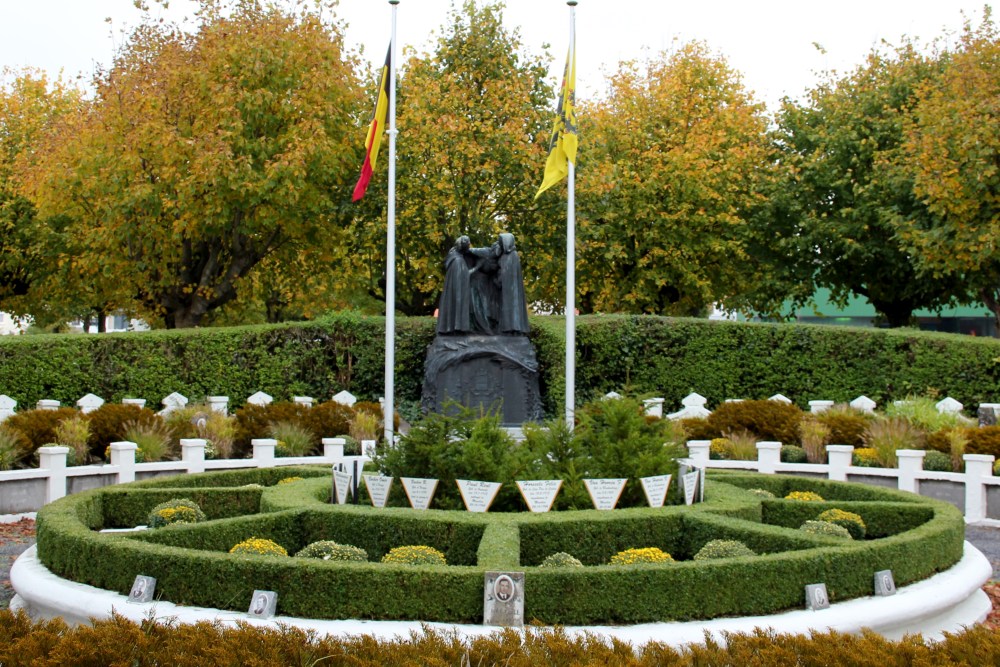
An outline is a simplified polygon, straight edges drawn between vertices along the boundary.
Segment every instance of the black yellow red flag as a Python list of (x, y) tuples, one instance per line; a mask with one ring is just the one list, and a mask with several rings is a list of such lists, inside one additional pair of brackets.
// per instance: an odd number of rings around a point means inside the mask
[(575, 52), (568, 54), (550, 142), (550, 149), (546, 164), (542, 183), (535, 196), (536, 200), (546, 190), (568, 176), (568, 163), (572, 162), (575, 166), (578, 143), (577, 124), (575, 112)]
[(389, 84), (391, 61), (391, 47), (390, 45), (380, 76), (374, 111), (365, 142), (366, 151), (361, 173), (353, 193), (352, 201), (358, 201), (364, 196), (375, 167), (382, 136), (387, 128), (386, 124), (389, 104)]

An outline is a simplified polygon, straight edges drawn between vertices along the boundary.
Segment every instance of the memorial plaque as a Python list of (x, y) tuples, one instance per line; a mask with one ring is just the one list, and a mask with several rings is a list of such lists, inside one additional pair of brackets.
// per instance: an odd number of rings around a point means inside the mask
[(656, 476), (640, 478), (643, 489), (650, 507), (663, 507), (672, 476), (669, 474)]
[(583, 479), (584, 483), (596, 509), (601, 510), (613, 510), (617, 503), (627, 481), (627, 478), (619, 479)]
[(276, 609), (277, 593), (273, 591), (254, 590), (248, 612), (249, 617), (264, 619), (270, 619), (275, 615)]
[(143, 575), (136, 575), (133, 585), (128, 596), (128, 602), (133, 603), (146, 603), (152, 601), (156, 584), (156, 578)]
[(691, 505), (695, 502), (696, 493), (701, 474), (699, 470), (696, 469), (691, 472), (687, 473), (682, 476), (683, 485), (686, 505)]
[(891, 570), (883, 570), (875, 573), (874, 578), (874, 587), (876, 596), (890, 596), (896, 594), (896, 588), (894, 582), (894, 578)]
[(481, 513), (486, 512), (494, 500), (501, 486), (501, 483), (480, 481), (460, 480), (456, 481), (467, 510), (471, 512), (477, 512)]
[(830, 604), (825, 583), (805, 585), (806, 608), (812, 610), (819, 610), (829, 608)]
[(364, 479), (373, 507), (385, 508), (391, 485), (394, 478), (390, 476), (374, 475), (367, 475)]
[(352, 485), (352, 476), (350, 473), (338, 470), (334, 470), (333, 474), (334, 480), (334, 487), (336, 500), (338, 504), (346, 504), (349, 492)]
[(528, 481), (517, 481), (516, 483), (528, 507), (531, 512), (546, 512), (550, 511), (555, 498), (562, 484), (562, 480), (532, 480)]
[(361, 451), (362, 455), (370, 459), (374, 459), (376, 456), (376, 448), (377, 440), (361, 440)]
[(438, 479), (400, 477), (407, 496), (411, 505), (415, 509), (428, 509), (432, 497), (438, 483)]
[(486, 572), (484, 584), (484, 625), (516, 627), (522, 627), (524, 623), (524, 572)]

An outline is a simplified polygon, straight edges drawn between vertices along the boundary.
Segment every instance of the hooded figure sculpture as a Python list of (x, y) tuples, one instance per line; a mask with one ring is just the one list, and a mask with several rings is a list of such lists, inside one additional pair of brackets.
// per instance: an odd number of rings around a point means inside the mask
[(456, 334), (470, 332), (471, 291), (468, 252), (471, 244), (468, 236), (460, 236), (447, 255), (445, 261), (445, 276), (444, 285), (439, 304), (437, 330), (438, 334)]
[(519, 256), (515, 247), (515, 240), (513, 234), (503, 232), (499, 236), (500, 250), (498, 275), (500, 286), (500, 316), (499, 331), (504, 334), (527, 335), (529, 331), (528, 319), (522, 274)]

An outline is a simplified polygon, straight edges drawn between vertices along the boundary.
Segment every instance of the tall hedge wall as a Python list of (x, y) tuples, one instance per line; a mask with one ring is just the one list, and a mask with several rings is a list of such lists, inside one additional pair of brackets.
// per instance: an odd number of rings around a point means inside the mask
[[(587, 316), (578, 319), (576, 392), (579, 403), (612, 390), (664, 397), (671, 408), (692, 390), (704, 395), (712, 406), (727, 398), (765, 398), (780, 391), (804, 408), (811, 399), (848, 401), (863, 393), (880, 403), (930, 391), (952, 396), (970, 407), (1000, 399), (1000, 344), (999, 340), (905, 330), (864, 329), (807, 325), (739, 323), (643, 316)], [(369, 401), (383, 394), (384, 320), (348, 312), (313, 322), (262, 326), (96, 335), (57, 335), (5, 337), (0, 341), (0, 391), (17, 399), (22, 409), (45, 397), (71, 404), (89, 391), (113, 402), (125, 397), (145, 398), (155, 405), (174, 390), (194, 399), (208, 395), (229, 395), (235, 404), (262, 389), (279, 400), (302, 394), (325, 399), (344, 388)], [(435, 333), (432, 318), (400, 318), (397, 325), (396, 358), (397, 401), (419, 402), (425, 352)], [(560, 317), (533, 317), (531, 337), (538, 351), (546, 411), (557, 415), (564, 391), (564, 323)]]

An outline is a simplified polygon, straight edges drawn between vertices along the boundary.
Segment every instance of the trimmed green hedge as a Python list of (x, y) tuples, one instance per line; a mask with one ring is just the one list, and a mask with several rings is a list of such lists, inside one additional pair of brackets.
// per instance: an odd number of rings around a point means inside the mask
[[(577, 390), (579, 403), (612, 390), (665, 397), (669, 408), (695, 390), (715, 406), (727, 398), (765, 398), (779, 391), (805, 409), (810, 398), (848, 401), (863, 393), (882, 404), (933, 389), (971, 406), (997, 399), (1000, 382), (1000, 340), (908, 330), (862, 329), (813, 325), (741, 323), (642, 316), (593, 316), (577, 319)], [(283, 401), (300, 394), (324, 399), (345, 388), (362, 399), (373, 400), (383, 393), (384, 319), (345, 312), (309, 323), (96, 335), (9, 336), (0, 338), (0, 391), (14, 397), (23, 408), (45, 397), (71, 404), (90, 391), (114, 403), (125, 397), (146, 398), (153, 406), (174, 390), (194, 399), (209, 395), (228, 395), (237, 405), (259, 389)], [(426, 349), (436, 333), (433, 318), (398, 318), (396, 348), (396, 398), (412, 404), (419, 402)], [(541, 390), (547, 414), (558, 415), (564, 392), (564, 320), (560, 317), (533, 317), (531, 338), (538, 351)]]
[[(948, 503), (877, 489), (810, 479), (740, 474), (710, 476), (705, 503), (696, 506), (546, 513), (485, 514), (328, 504), (330, 480), (320, 469), (300, 468), (215, 473), (150, 481), (80, 493), (44, 506), (37, 518), (38, 549), (42, 562), (59, 576), (126, 594), (136, 573), (157, 577), (157, 596), (182, 604), (242, 610), (254, 588), (279, 591), (279, 613), (301, 617), (400, 619), (481, 623), (485, 569), (526, 570), (526, 618), (548, 623), (579, 624), (631, 623), (769, 613), (802, 606), (805, 584), (825, 582), (833, 601), (871, 594), (873, 572), (891, 568), (899, 586), (921, 579), (955, 564), (963, 554), (964, 520)], [(269, 556), (230, 556), (227, 549), (250, 537), (268, 538), (293, 552), (314, 541), (330, 539), (363, 548), (375, 562), (392, 547), (423, 544), (445, 552), (450, 565), (418, 567), (369, 563), (330, 562)], [(99, 534), (93, 530), (139, 516), (166, 497), (203, 495), (216, 520), (135, 533)], [(889, 537), (849, 543), (796, 530), (802, 504), (811, 515), (836, 505), (861, 514)], [(681, 562), (623, 568), (603, 565), (617, 550), (659, 546)], [(709, 539), (740, 540), (762, 556), (704, 561), (688, 561)], [(740, 486), (818, 491), (830, 502), (761, 501)], [(563, 550), (591, 566), (568, 570), (538, 568), (544, 557)], [(254, 473), (267, 484), (292, 474), (308, 478), (294, 483), (259, 489), (240, 488)]]

